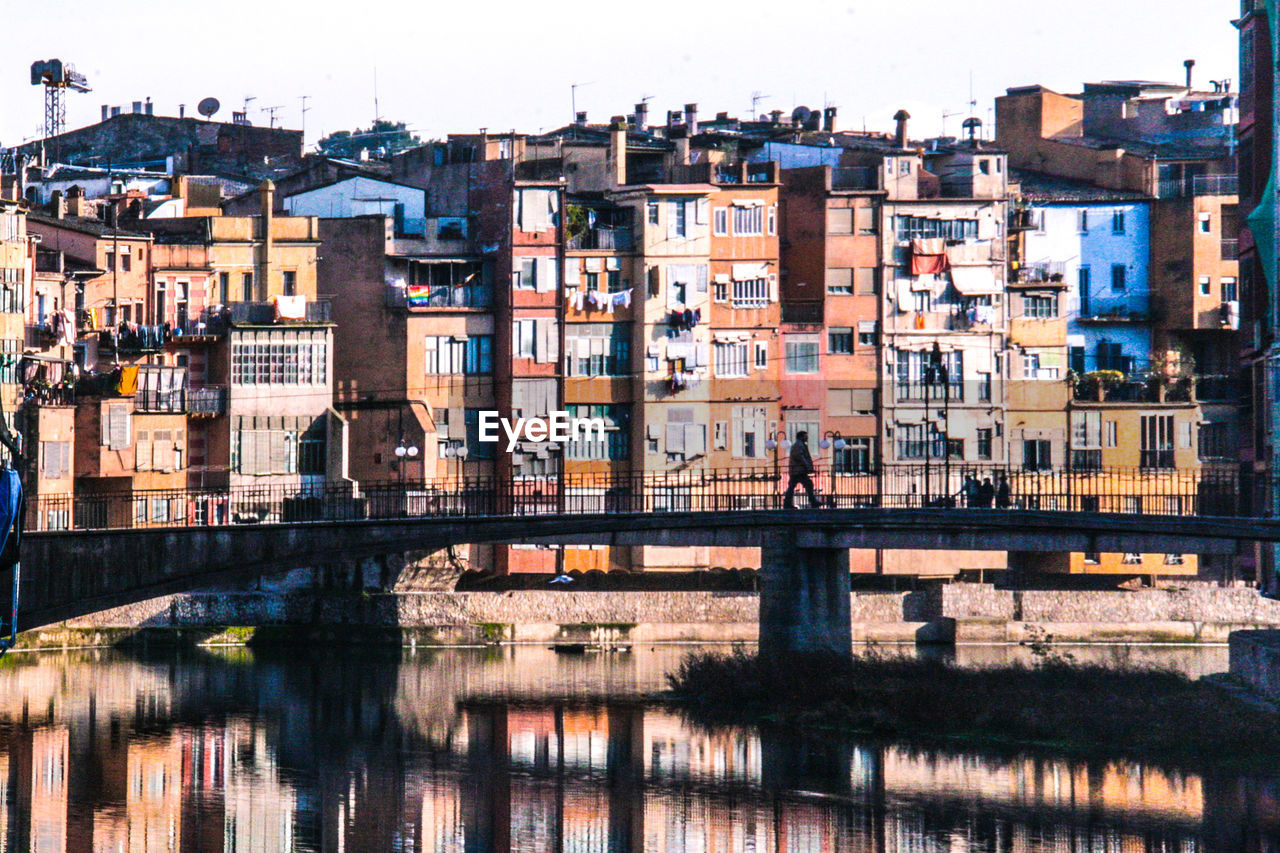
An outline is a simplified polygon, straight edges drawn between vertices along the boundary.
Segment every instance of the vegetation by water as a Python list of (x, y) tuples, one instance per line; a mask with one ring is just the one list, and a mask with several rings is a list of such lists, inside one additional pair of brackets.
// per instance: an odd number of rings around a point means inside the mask
[(1280, 753), (1280, 716), (1218, 688), (1166, 670), (1116, 669), (1048, 657), (1035, 665), (965, 668), (946, 661), (868, 656), (848, 661), (822, 655), (777, 661), (742, 652), (729, 654), (691, 653), (668, 678), (670, 700), (684, 707), (694, 719), (709, 723), (747, 722), (834, 729), (888, 738), (928, 741), (953, 740), (1022, 747), (1047, 747), (1079, 755), (1147, 757), (1192, 766), (1273, 766)]

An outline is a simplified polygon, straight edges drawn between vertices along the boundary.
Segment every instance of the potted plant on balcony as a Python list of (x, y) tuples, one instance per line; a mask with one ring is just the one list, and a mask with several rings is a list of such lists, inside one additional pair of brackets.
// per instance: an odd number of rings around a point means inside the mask
[(1125, 376), (1118, 370), (1099, 370), (1086, 373), (1080, 380), (1082, 389), (1081, 397), (1087, 396), (1095, 398), (1099, 402), (1104, 402), (1109, 390), (1123, 382)]

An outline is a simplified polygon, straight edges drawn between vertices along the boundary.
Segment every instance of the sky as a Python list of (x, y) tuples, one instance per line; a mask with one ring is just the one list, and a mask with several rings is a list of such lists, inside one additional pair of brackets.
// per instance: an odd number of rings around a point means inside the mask
[(883, 0), (702, 3), (692, 0), (540, 4), (507, 0), (467, 3), (384, 0), (369, 5), (329, 0), (132, 0), (126, 4), (44, 0), (6, 6), (7, 48), (0, 53), (0, 147), (38, 136), (43, 116), (42, 88), (30, 85), (30, 62), (57, 57), (87, 75), (93, 92), (67, 95), (68, 129), (97, 122), (103, 104), (123, 106), (151, 97), (157, 114), (176, 115), (182, 103), (190, 116), (206, 95), (221, 100), (220, 121), (249, 101), (249, 121), (266, 126), (273, 105), (278, 126), (303, 128), (302, 96), (308, 96), (305, 128), (309, 148), (324, 133), (368, 125), (374, 116), (405, 122), (424, 139), (477, 130), (539, 132), (571, 121), (574, 83), (577, 107), (596, 122), (629, 112), (647, 96), (651, 120), (664, 121), (666, 111), (697, 101), (701, 115), (749, 115), (755, 93), (759, 111), (835, 105), (841, 128), (891, 130), (897, 108), (911, 112), (913, 137), (942, 131), (956, 136), (974, 98), (978, 117), (990, 125), (994, 98), (1010, 87), (1038, 83), (1063, 92), (1079, 91), (1081, 82), (1109, 79), (1183, 80), (1183, 59), (1196, 58), (1195, 82), (1238, 77), (1236, 29), (1239, 0), (1070, 0), (975, 0), (911, 5)]

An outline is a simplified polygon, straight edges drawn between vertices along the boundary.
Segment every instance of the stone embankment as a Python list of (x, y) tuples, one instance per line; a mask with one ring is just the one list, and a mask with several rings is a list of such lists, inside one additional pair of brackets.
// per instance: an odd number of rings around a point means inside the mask
[[(167, 596), (33, 631), (23, 636), (22, 646), (38, 646), (112, 643), (140, 633), (151, 636), (177, 632), (235, 642), (257, 634), (380, 640), (422, 644), (517, 642), (556, 643), (755, 642), (758, 630), (758, 596), (751, 592), (673, 591), (618, 592), (522, 591), (501, 592), (409, 592), (341, 594), (300, 591), (202, 593)], [(1159, 588), (1101, 591), (1001, 590), (989, 584), (955, 583), (897, 592), (856, 592), (850, 597), (854, 642), (1116, 642), (1225, 643), (1233, 630), (1280, 627), (1280, 602), (1260, 597), (1255, 590), (1191, 583)]]

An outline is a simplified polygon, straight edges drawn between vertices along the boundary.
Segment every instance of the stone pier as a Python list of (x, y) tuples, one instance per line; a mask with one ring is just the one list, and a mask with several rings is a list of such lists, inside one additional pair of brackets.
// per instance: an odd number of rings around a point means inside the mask
[(852, 659), (849, 552), (842, 548), (798, 548), (794, 534), (770, 534), (761, 550), (761, 582), (759, 628), (759, 650), (762, 655), (781, 655), (799, 653), (837, 654)]

